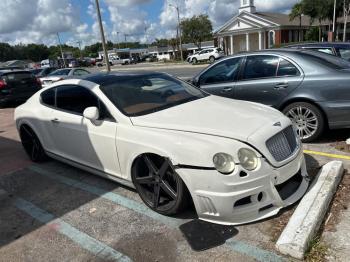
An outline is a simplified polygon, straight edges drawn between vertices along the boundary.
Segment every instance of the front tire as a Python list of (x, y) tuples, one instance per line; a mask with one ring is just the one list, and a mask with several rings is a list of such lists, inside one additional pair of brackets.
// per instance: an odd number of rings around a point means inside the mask
[(20, 136), (23, 148), (24, 148), (31, 161), (36, 162), (42, 162), (47, 159), (47, 156), (44, 149), (41, 144), (40, 140), (34, 132), (29, 126), (23, 125), (20, 129)]
[(195, 58), (192, 59), (192, 64), (197, 64), (198, 60)]
[(298, 134), (302, 142), (310, 142), (315, 140), (320, 137), (325, 127), (325, 120), (321, 111), (315, 105), (305, 102), (297, 102), (289, 105), (282, 111), (286, 116), (290, 118), (297, 128)]
[(210, 64), (211, 63), (214, 63), (215, 61), (215, 57), (213, 56), (212, 55), (209, 59)]
[(166, 158), (153, 154), (144, 154), (136, 159), (132, 169), (132, 180), (138, 193), (145, 204), (153, 210), (164, 215), (173, 215), (178, 213), (186, 207), (188, 203), (188, 196), (189, 194), (184, 183), (175, 170), (170, 160)]

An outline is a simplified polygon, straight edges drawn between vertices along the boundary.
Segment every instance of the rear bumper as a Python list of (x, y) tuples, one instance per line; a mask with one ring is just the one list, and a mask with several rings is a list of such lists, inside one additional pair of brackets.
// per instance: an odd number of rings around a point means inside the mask
[(250, 173), (238, 165), (233, 175), (226, 176), (221, 174), (214, 170), (198, 170), (182, 169), (176, 170), (185, 182), (192, 196), (199, 218), (210, 222), (227, 225), (233, 225), (249, 223), (269, 217), (277, 214), (279, 210), (298, 201), (305, 193), (308, 187), (308, 181), (305, 160), (302, 149), (293, 161), (279, 168), (272, 167), (269, 163), (262, 159), (261, 166), (255, 171)]

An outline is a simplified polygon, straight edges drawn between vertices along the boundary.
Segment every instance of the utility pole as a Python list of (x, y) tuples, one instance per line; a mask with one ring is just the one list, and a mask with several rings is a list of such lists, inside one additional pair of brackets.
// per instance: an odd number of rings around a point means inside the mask
[(180, 49), (181, 59), (182, 63), (184, 61), (183, 57), (182, 42), (182, 35), (181, 31), (180, 20), (179, 8), (176, 4), (176, 6), (172, 4), (170, 4), (168, 5), (175, 8), (177, 12), (178, 24), (179, 39)]
[(96, 1), (96, 5), (97, 13), (99, 24), (101, 34), (102, 46), (103, 47), (105, 63), (106, 63), (107, 72), (109, 72), (111, 71), (110, 66), (108, 54), (106, 47), (105, 37), (104, 32), (101, 15), (100, 11), (99, 0), (94, 0)]
[(80, 40), (76, 42), (79, 46), (80, 58), (82, 59), (83, 58), (82, 54), (81, 45), (81, 41)]
[(333, 34), (335, 34), (336, 20), (336, 10), (337, 0), (334, 0), (334, 6), (333, 21)]
[(121, 32), (117, 32), (117, 43), (118, 49), (120, 49), (119, 40), (119, 33)]
[(65, 59), (64, 56), (61, 43), (58, 31), (57, 34), (57, 36), (60, 50), (61, 54), (61, 57), (63, 61), (64, 67), (66, 67)]

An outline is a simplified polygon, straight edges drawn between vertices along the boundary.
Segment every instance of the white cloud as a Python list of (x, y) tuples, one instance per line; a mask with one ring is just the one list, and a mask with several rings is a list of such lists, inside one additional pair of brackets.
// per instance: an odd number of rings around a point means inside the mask
[(0, 9), (2, 13), (0, 17), (0, 41), (6, 41), (12, 43), (24, 43), (41, 42), (48, 44), (52, 42), (57, 32), (67, 32), (74, 28), (79, 24), (77, 12), (73, 7), (69, 0), (0, 0)]

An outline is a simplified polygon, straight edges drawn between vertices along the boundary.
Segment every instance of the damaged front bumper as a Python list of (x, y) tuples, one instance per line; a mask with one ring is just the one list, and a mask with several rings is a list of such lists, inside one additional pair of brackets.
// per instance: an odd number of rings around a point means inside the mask
[(214, 170), (177, 169), (177, 171), (186, 184), (192, 196), (197, 213), (200, 219), (215, 223), (227, 225), (233, 225), (249, 223), (269, 217), (277, 214), (280, 209), (296, 202), (304, 195), (308, 188), (309, 183), (304, 156), (301, 149), (296, 157), (290, 162), (282, 167), (276, 168), (270, 165), (265, 159), (261, 159), (261, 165), (257, 170), (250, 172), (244, 170), (241, 166), (237, 166), (233, 174), (229, 175), (224, 175)]

